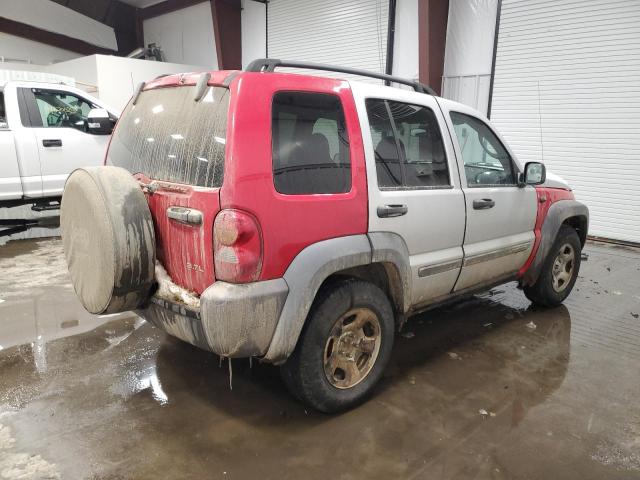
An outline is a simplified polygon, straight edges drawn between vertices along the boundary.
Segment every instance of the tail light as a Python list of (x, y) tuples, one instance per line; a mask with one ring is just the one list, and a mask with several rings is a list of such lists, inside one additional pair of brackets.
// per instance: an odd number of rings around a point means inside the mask
[(233, 283), (245, 283), (257, 280), (261, 273), (263, 254), (261, 232), (257, 220), (250, 214), (239, 210), (225, 209), (217, 214), (214, 224), (214, 262), (216, 279)]

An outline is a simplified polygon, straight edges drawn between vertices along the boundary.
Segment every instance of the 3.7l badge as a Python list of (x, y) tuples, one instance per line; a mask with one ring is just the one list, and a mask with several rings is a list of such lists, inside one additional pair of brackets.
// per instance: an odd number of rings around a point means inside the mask
[(193, 264), (189, 262), (187, 262), (186, 265), (187, 269), (190, 270), (191, 270), (204, 273), (204, 269), (201, 265), (195, 264)]

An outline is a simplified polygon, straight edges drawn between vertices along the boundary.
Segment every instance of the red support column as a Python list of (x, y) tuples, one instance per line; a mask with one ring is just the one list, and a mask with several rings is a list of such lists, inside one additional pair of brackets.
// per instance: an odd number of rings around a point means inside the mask
[(449, 0), (418, 0), (419, 42), (419, 81), (429, 85), (440, 95), (441, 89), (443, 71), (448, 15)]
[(240, 0), (210, 0), (212, 12), (215, 43), (219, 70), (230, 70), (242, 68), (241, 61), (242, 57), (241, 42), (241, 4)]

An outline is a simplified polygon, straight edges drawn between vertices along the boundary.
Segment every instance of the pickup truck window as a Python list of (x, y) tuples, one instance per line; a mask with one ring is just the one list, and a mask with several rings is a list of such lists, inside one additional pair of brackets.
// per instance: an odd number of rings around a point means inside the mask
[(380, 188), (429, 188), (450, 186), (449, 174), (444, 146), (437, 120), (432, 110), (423, 106), (379, 99), (367, 99), (366, 104), (375, 154), (378, 183)]
[(0, 128), (8, 128), (8, 125), (6, 119), (6, 113), (4, 101), (4, 94), (1, 90), (0, 93)]
[(89, 111), (95, 106), (78, 96), (65, 92), (49, 90), (34, 90), (34, 95), (40, 116), (42, 120), (42, 126), (46, 128), (56, 128), (63, 127), (74, 128), (82, 131), (86, 131), (86, 122)]
[(451, 117), (459, 146), (463, 157), (468, 187), (481, 186), (512, 186), (516, 184), (516, 172), (511, 158), (503, 145), (487, 125), (477, 118), (457, 112), (450, 112)]

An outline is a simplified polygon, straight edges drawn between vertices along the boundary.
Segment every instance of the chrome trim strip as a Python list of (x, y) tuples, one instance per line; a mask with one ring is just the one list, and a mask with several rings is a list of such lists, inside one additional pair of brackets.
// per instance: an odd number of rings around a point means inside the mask
[(434, 275), (446, 272), (452, 270), (460, 268), (462, 265), (462, 259), (458, 259), (460, 260), (451, 261), (443, 263), (430, 266), (423, 266), (418, 269), (418, 277), (424, 277)]
[(179, 207), (173, 206), (167, 208), (167, 217), (178, 222), (185, 224), (197, 226), (202, 224), (203, 216), (202, 212), (198, 210), (188, 208), (184, 207)]
[(474, 265), (506, 256), (518, 253), (525, 251), (531, 247), (534, 241), (527, 241), (527, 242), (509, 247), (488, 252), (465, 258), (463, 263), (463, 267)]

